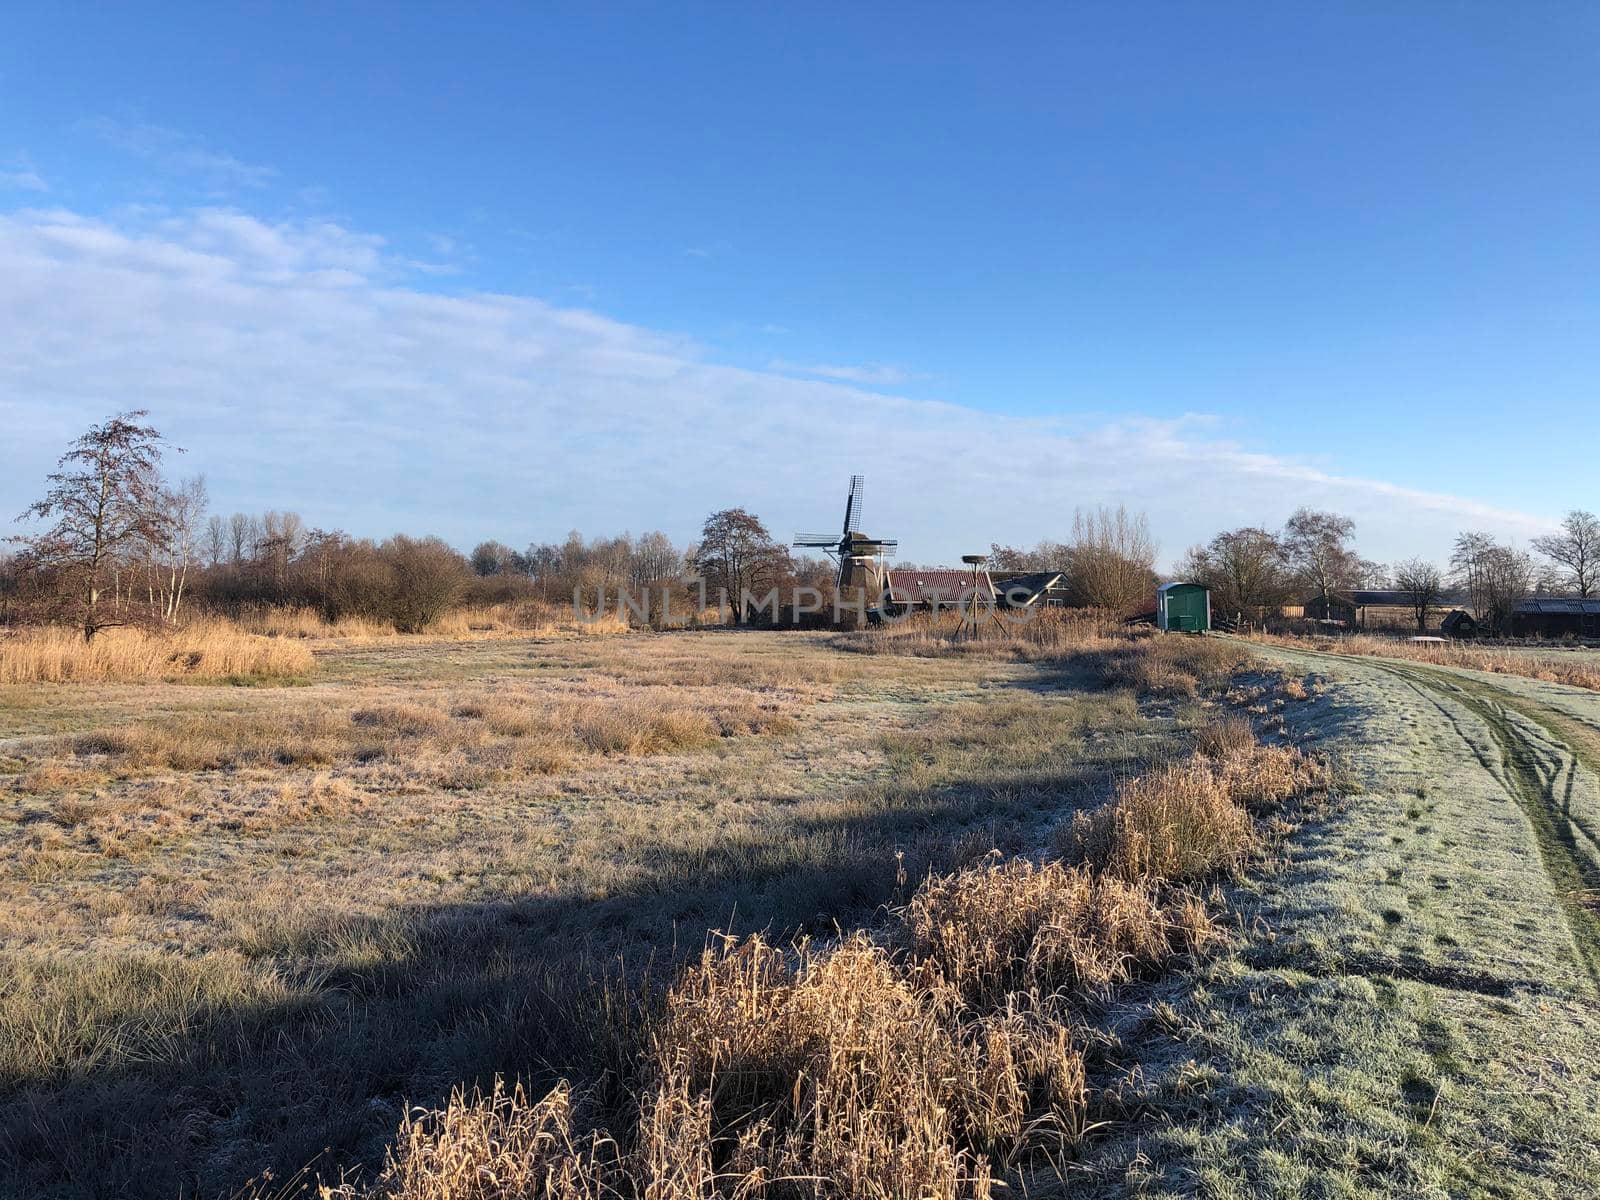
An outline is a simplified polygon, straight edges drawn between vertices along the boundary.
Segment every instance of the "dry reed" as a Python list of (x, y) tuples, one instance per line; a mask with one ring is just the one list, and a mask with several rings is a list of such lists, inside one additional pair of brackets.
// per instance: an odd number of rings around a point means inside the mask
[(17, 630), (0, 640), (0, 684), (109, 682), (142, 682), (174, 679), (200, 681), (240, 678), (285, 678), (305, 675), (314, 668), (314, 660), (307, 648), (253, 635), (226, 621), (206, 619), (165, 633), (129, 628), (105, 629), (87, 643), (79, 630), (57, 627)]

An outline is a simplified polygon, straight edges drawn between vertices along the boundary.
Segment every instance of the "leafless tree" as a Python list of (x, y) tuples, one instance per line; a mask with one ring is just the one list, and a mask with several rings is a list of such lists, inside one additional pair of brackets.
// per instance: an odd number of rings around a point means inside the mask
[(162, 503), (168, 517), (168, 536), (165, 546), (151, 546), (151, 582), (158, 597), (161, 618), (168, 623), (176, 623), (179, 619), (191, 568), (199, 566), (202, 531), (201, 525), (208, 503), (206, 484), (203, 476), (195, 476), (174, 489), (164, 492)]
[(1156, 584), (1155, 563), (1157, 548), (1144, 513), (1131, 514), (1121, 505), (1115, 509), (1105, 507), (1075, 512), (1071, 540), (1067, 547), (1071, 591), (1083, 605), (1130, 613), (1140, 609), (1153, 593)]
[(1579, 597), (1588, 598), (1600, 587), (1600, 518), (1585, 510), (1572, 510), (1564, 519), (1558, 534), (1535, 538), (1532, 543), (1535, 550), (1553, 561), (1563, 571), (1564, 581)]
[(1495, 626), (1504, 632), (1508, 628), (1516, 604), (1532, 593), (1536, 568), (1532, 557), (1527, 553), (1509, 546), (1495, 545), (1484, 554), (1480, 563), (1481, 584), (1486, 602), (1486, 610)]
[(1411, 558), (1400, 563), (1395, 567), (1394, 582), (1397, 589), (1405, 594), (1414, 614), (1418, 633), (1425, 633), (1429, 626), (1429, 615), (1439, 607), (1444, 587), (1444, 574), (1436, 565), (1419, 558)]
[(208, 521), (205, 534), (205, 541), (209, 566), (214, 569), (221, 566), (227, 555), (228, 539), (227, 522), (218, 514), (213, 514)]
[(1181, 565), (1182, 572), (1193, 580), (1206, 584), (1213, 591), (1213, 607), (1217, 612), (1260, 617), (1283, 604), (1291, 588), (1283, 546), (1275, 534), (1261, 527), (1247, 527), (1218, 534), (1207, 545), (1191, 548)]
[(438, 537), (414, 538), (397, 534), (382, 545), (379, 554), (392, 569), (392, 591), (389, 608), (396, 627), (400, 632), (421, 632), (434, 623), (460, 600), (470, 577), (470, 568), (464, 557)]
[(641, 536), (634, 545), (630, 571), (630, 583), (636, 588), (641, 588), (677, 578), (682, 574), (683, 556), (666, 535), (658, 530)]
[(1361, 558), (1352, 545), (1355, 525), (1353, 520), (1340, 514), (1301, 507), (1291, 516), (1284, 529), (1282, 540), (1285, 561), (1298, 584), (1326, 606), (1331, 599), (1348, 600), (1350, 592), (1360, 587), (1382, 570), (1376, 565)]
[(1453, 546), (1450, 567), (1457, 585), (1467, 593), (1469, 606), (1480, 620), (1488, 616), (1489, 608), (1484, 581), (1486, 556), (1498, 546), (1492, 534), (1481, 531), (1465, 531), (1458, 535)]
[(228, 544), (230, 559), (234, 567), (240, 567), (254, 554), (261, 537), (260, 525), (256, 519), (241, 512), (234, 512), (228, 520)]
[(470, 560), (474, 573), (480, 577), (487, 577), (499, 574), (510, 569), (515, 555), (509, 546), (497, 541), (486, 541), (478, 544), (471, 553)]
[(775, 543), (760, 519), (741, 507), (714, 512), (705, 520), (694, 564), (714, 596), (716, 589), (723, 589), (738, 618), (742, 619), (742, 596), (761, 594), (764, 588), (775, 585), (787, 566), (788, 554), (785, 548)]
[(126, 623), (127, 615), (119, 604), (102, 604), (108, 570), (146, 544), (164, 545), (171, 533), (170, 515), (164, 511), (159, 465), (166, 443), (154, 427), (139, 423), (148, 413), (138, 410), (117, 415), (81, 435), (58, 461), (58, 470), (50, 475), (47, 495), (29, 507), (19, 519), (53, 521), (51, 528), (42, 534), (18, 539), (34, 560), (57, 573), (63, 587), (70, 595), (86, 641), (108, 626)]

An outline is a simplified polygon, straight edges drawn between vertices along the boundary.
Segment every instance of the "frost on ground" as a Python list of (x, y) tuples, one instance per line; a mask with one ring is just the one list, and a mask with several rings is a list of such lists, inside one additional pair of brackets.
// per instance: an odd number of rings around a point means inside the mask
[(1285, 710), (1285, 735), (1339, 762), (1351, 796), (1333, 812), (1287, 841), (1281, 863), (1235, 896), (1245, 934), (1237, 951), (1206, 969), (1160, 1029), (1144, 1031), (1144, 1077), (1130, 1080), (1128, 1103), (1149, 1105), (1157, 1116), (1103, 1164), (1104, 1178), (1141, 1195), (1590, 1196), (1600, 1192), (1600, 1024), (1593, 835), (1600, 826), (1600, 791), (1591, 736), (1600, 725), (1600, 695), (1529, 680), (1271, 648), (1262, 650), (1278, 667), (1316, 677), (1312, 701)]

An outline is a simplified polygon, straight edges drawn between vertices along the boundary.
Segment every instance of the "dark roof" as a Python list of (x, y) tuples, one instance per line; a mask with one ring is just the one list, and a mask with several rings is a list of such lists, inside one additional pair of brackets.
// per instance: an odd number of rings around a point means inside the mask
[[(1346, 593), (1334, 593), (1329, 596), (1330, 603), (1336, 606), (1341, 604), (1359, 608), (1369, 606), (1412, 607), (1412, 592), (1400, 589), (1357, 589)], [(1434, 606), (1440, 607), (1458, 605), (1466, 600), (1465, 594), (1449, 591), (1440, 593), (1434, 600)], [(1308, 605), (1320, 603), (1321, 595), (1311, 595), (1303, 602)]]
[(1020, 573), (1012, 572), (996, 573), (991, 576), (996, 591), (1003, 600), (1025, 607), (1032, 604), (1042, 595), (1062, 582), (1064, 578), (1063, 572), (1045, 572)]
[[(969, 593), (973, 583), (972, 572), (956, 569), (916, 570), (896, 568), (888, 571), (890, 596), (893, 601), (901, 603), (929, 603), (936, 601), (952, 605)], [(991, 595), (988, 584), (980, 574), (979, 581), (979, 593), (987, 600)]]
[(1600, 598), (1585, 599), (1561, 597), (1542, 597), (1518, 601), (1513, 607), (1514, 613), (1539, 614), (1593, 614), (1600, 615)]

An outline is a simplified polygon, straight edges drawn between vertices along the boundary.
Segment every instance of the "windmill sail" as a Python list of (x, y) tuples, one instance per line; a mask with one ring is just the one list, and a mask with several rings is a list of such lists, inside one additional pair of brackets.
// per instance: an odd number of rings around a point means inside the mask
[(846, 538), (851, 533), (859, 530), (863, 527), (862, 508), (864, 489), (864, 475), (851, 475), (844, 520), (843, 534)]

